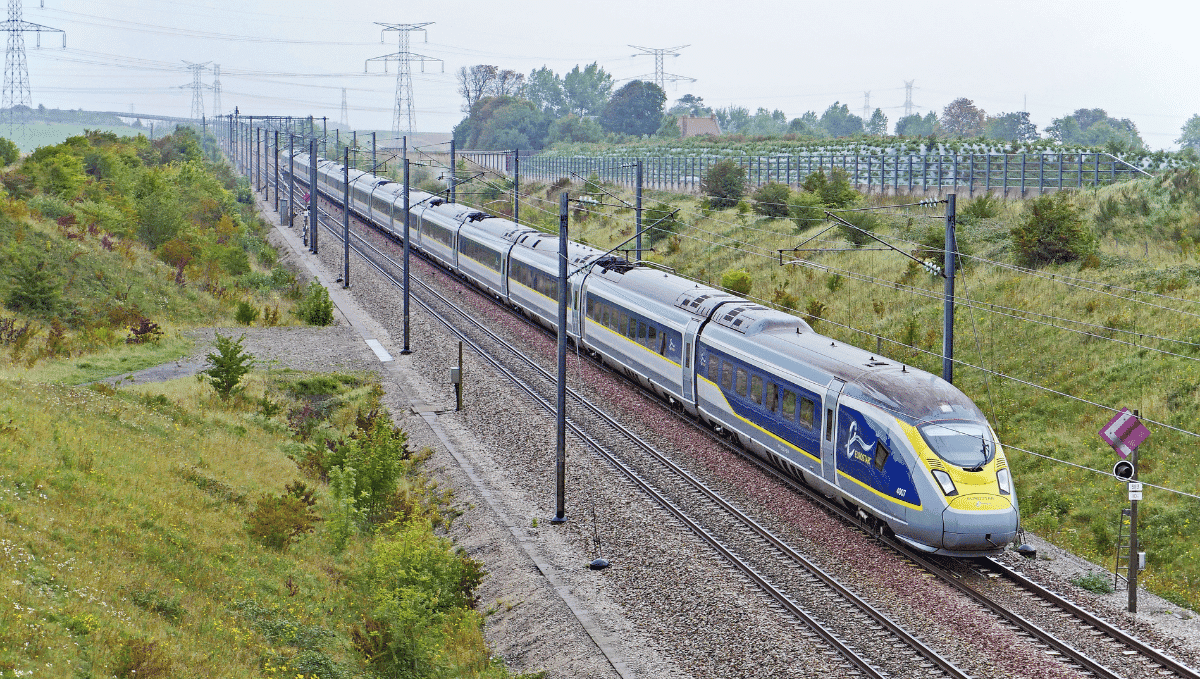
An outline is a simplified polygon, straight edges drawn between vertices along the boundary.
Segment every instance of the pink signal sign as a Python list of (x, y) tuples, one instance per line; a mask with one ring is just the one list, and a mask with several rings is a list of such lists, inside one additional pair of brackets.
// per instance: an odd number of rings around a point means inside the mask
[(1124, 459), (1133, 453), (1135, 449), (1150, 436), (1150, 432), (1133, 414), (1129, 409), (1124, 408), (1101, 429), (1099, 433), (1102, 439), (1106, 442)]

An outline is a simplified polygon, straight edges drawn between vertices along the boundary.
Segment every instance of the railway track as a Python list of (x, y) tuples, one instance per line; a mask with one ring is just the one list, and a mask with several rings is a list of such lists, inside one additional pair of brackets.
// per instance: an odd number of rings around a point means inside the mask
[[(1180, 677), (1184, 679), (1200, 679), (1200, 673), (994, 559), (977, 560), (976, 571), (981, 580), (995, 575), (1009, 582), (1025, 596), (1035, 598), (1053, 614), (1070, 620), (1082, 634), (1102, 639), (1099, 653), (1087, 654), (972, 586), (959, 570), (952, 569), (872, 530), (842, 505), (785, 475), (664, 404), (664, 408), (832, 513), (855, 525), (873, 538), (881, 540), (912, 563), (941, 580), (992, 614), (1001, 624), (1042, 649), (1048, 655), (1085, 675), (1107, 678), (1133, 676)], [(806, 578), (836, 592), (845, 587), (815, 565), (804, 565), (805, 558), (675, 465), (640, 438), (574, 393), (570, 395), (576, 406), (589, 409), (610, 428), (619, 432), (647, 455), (689, 483), (693, 489), (681, 492), (683, 497), (701, 496), (741, 523), (739, 531), (772, 553), (769, 561), (792, 564), (806, 573)], [(573, 421), (568, 424), (579, 438), (629, 478), (678, 521), (710, 545), (731, 564), (739, 559), (734, 549), (689, 516), (647, 478), (637, 464), (624, 464), (603, 444), (583, 432), (582, 427)], [(810, 626), (819, 637), (847, 661), (848, 667), (866, 676), (888, 676), (873, 673), (887, 668), (875, 666), (845, 645), (835, 631), (810, 625), (800, 604), (770, 583), (767, 577), (748, 564), (733, 566), (771, 598), (777, 607)], [(860, 631), (865, 621), (873, 632), (891, 633), (886, 616), (863, 601), (854, 623)], [(922, 665), (935, 676), (965, 676), (930, 649)], [(494, 358), (485, 358), (547, 410), (553, 412), (552, 400), (535, 394), (534, 388), (499, 365)], [(512, 346), (505, 347), (530, 369), (542, 373), (540, 379), (552, 382), (554, 377)], [(482, 332), (492, 335), (491, 341), (508, 345), (461, 310), (455, 312)], [(356, 252), (385, 275), (390, 275), (356, 245)], [(428, 309), (457, 334), (449, 320)], [(336, 229), (325, 226), (340, 241), (340, 222)], [(379, 258), (387, 255), (362, 240)], [(472, 341), (470, 345), (486, 357), (483, 347)], [(602, 366), (605, 371), (628, 379)], [(912, 672), (911, 664), (903, 672)]]
[[(567, 393), (577, 415), (567, 420), (569, 430), (681, 526), (703, 542), (747, 582), (760, 590), (770, 600), (772, 608), (806, 626), (816, 639), (815, 652), (834, 652), (842, 659), (847, 676), (879, 677), (910, 676), (966, 678), (967, 674), (795, 550), (604, 411), (573, 390)], [(481, 358), (513, 383), (535, 403), (553, 415), (555, 376), (417, 277), (409, 277), (414, 284), (413, 300), (475, 351)], [(394, 273), (401, 266), (373, 245), (352, 233), (352, 250), (380, 274), (399, 284)], [(321, 221), (328, 233), (341, 242), (340, 226)], [(515, 369), (507, 363), (515, 360), (520, 366)]]

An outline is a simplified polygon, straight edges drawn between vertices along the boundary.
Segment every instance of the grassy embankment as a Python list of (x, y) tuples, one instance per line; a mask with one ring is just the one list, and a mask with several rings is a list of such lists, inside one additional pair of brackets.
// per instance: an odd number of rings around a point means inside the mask
[[(1111, 568), (1119, 510), (1126, 505), (1124, 488), (1108, 476), (1085, 471), (1024, 452), (1019, 448), (1100, 470), (1110, 470), (1116, 456), (1096, 434), (1112, 413), (1046, 389), (1107, 405), (1140, 409), (1143, 416), (1191, 432), (1200, 431), (1200, 304), (1200, 266), (1194, 244), (1200, 241), (1200, 173), (1193, 169), (1078, 193), (1073, 199), (1100, 243), (1095, 256), (1030, 272), (1008, 268), (1016, 261), (1009, 231), (1028, 216), (1027, 202), (998, 202), (992, 216), (960, 219), (958, 233), (961, 249), (990, 261), (969, 261), (956, 289), (961, 300), (956, 316), (956, 382), (992, 419), (1015, 471), (1025, 528)], [(650, 258), (696, 280), (719, 285), (725, 272), (741, 269), (751, 273), (751, 296), (810, 317), (819, 332), (870, 349), (940, 375), (943, 282), (896, 252), (858, 249), (827, 222), (799, 224), (791, 219), (762, 217), (745, 206), (709, 212), (695, 196), (650, 193), (648, 207), (660, 200), (681, 211), (678, 232), (658, 241)], [(1200, 500), (1149, 488), (1140, 509), (1140, 536), (1149, 561), (1141, 582), (1181, 606), (1200, 607), (1200, 521), (1194, 521)], [(1141, 451), (1142, 480), (1199, 495), (1197, 437), (1151, 424), (1153, 436)], [(917, 251), (919, 242), (936, 243), (942, 237), (944, 206), (877, 211), (876, 233), (908, 252)], [(632, 234), (631, 210), (573, 210), (571, 237), (609, 248)], [(529, 186), (521, 215), (556, 233), (558, 196), (542, 184)], [(808, 263), (780, 266), (777, 250), (789, 250), (812, 238), (805, 248), (847, 249), (843, 252), (785, 253), (784, 260), (800, 259)], [(883, 205), (910, 201), (871, 197), (858, 204)], [(972, 212), (970, 198), (959, 194), (959, 214)], [(988, 379), (974, 364), (1005, 375)], [(606, 187), (631, 202), (629, 192)]]
[(71, 385), (175, 359), (192, 349), (183, 330), (201, 325), (294, 323), (325, 308), (316, 292), (304, 297), (292, 274), (276, 266), (245, 186), (192, 134), (184, 132), (153, 143), (97, 134), (40, 151), (5, 173), (0, 218), (0, 293), (6, 307), (0, 320), (0, 677), (277, 676), (281, 677), (430, 676), (504, 677), (504, 664), (489, 657), (472, 593), (484, 573), (433, 531), (445, 522), (446, 498), (422, 475), (423, 452), (411, 451), (379, 405), (380, 388), (371, 376), (251, 371), (227, 400), (193, 378), (120, 389)]

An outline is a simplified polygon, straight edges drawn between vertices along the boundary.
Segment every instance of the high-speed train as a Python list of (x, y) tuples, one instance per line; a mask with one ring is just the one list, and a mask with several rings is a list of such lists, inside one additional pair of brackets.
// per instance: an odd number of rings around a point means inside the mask
[[(1015, 539), (1020, 516), (1013, 481), (1002, 447), (982, 412), (961, 391), (937, 376), (818, 334), (802, 319), (643, 263), (633, 263), (585, 245), (571, 242), (567, 333), (572, 342), (786, 473), (844, 502), (877, 528), (924, 552), (959, 557), (996, 554)], [(416, 189), (410, 195), (411, 246), (550, 329), (557, 329), (558, 283), (558, 238)], [(398, 241), (403, 235), (403, 184), (350, 169), (349, 209)], [(333, 161), (317, 159), (318, 191), (336, 203), (343, 201), (345, 168)], [(309, 157), (296, 153), (296, 181), (309, 177)]]

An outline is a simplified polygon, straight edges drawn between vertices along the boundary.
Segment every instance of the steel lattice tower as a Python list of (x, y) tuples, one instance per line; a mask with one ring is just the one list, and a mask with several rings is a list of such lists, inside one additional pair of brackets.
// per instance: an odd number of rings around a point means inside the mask
[(870, 99), (870, 91), (864, 91), (863, 118), (864, 123), (869, 122), (871, 116)]
[(402, 131), (406, 130), (408, 135), (412, 135), (415, 120), (413, 102), (411, 65), (412, 61), (420, 61), (423, 72), (425, 60), (442, 62), (442, 68), (444, 72), (444, 60), (410, 52), (410, 33), (417, 31), (425, 32), (423, 28), (435, 22), (428, 22), (416, 24), (390, 24), (375, 22), (384, 27), (381, 33), (381, 42), (385, 32), (396, 31), (399, 37), (399, 49), (396, 53), (368, 59), (364, 66), (365, 71), (371, 61), (383, 61), (385, 73), (388, 60), (398, 61), (397, 71), (395, 103), (392, 130), (395, 137), (399, 138)]
[(189, 88), (193, 91), (190, 117), (195, 120), (200, 121), (204, 116), (203, 90), (205, 87), (202, 81), (201, 75), (211, 62), (207, 62), (200, 64), (184, 61), (188, 68), (192, 73), (192, 82), (189, 84), (181, 85), (180, 88), (185, 89)]
[[(655, 70), (652, 81), (665, 92), (665, 83), (682, 81), (695, 82), (694, 78), (672, 74), (664, 72), (664, 56), (679, 56), (678, 51), (690, 45), (684, 45), (668, 48), (651, 48), (628, 45), (643, 52), (631, 56), (640, 56), (653, 55), (655, 59)], [(638, 80), (647, 76), (637, 76)]]
[(342, 128), (349, 129), (347, 94), (346, 88), (342, 88), (341, 117), (338, 125)]
[(905, 117), (912, 115), (914, 107), (912, 96), (913, 85), (916, 80), (905, 80), (906, 98), (904, 105)]
[(37, 32), (37, 46), (40, 47), (40, 37), (42, 32), (55, 32), (63, 34), (63, 45), (65, 49), (65, 31), (23, 21), (22, 0), (8, 0), (8, 19), (3, 25), (8, 35), (4, 79), (4, 90), (0, 106), (5, 110), (10, 130), (15, 121), (17, 107), (25, 106), (26, 112), (32, 108), (32, 101), (23, 35), (24, 32)]
[(222, 108), (221, 99), (220, 64), (213, 64), (214, 79), (212, 87), (214, 98), (212, 117), (215, 119), (220, 117)]

